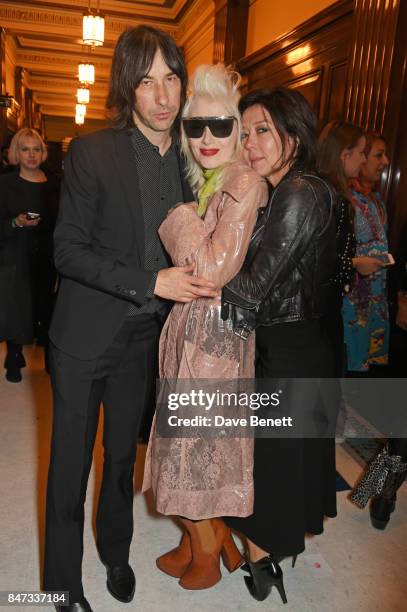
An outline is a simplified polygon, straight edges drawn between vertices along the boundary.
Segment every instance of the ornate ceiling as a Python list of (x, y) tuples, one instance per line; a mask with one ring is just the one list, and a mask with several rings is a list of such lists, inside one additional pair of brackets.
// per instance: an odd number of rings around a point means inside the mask
[[(27, 84), (33, 90), (35, 102), (39, 102), (43, 115), (72, 116), (77, 85), (77, 64), (87, 57), (88, 50), (81, 45), (82, 29), (82, 14), (88, 7), (88, 0), (57, 0), (52, 2), (47, 0), (36, 0), (27, 2), (16, 0), (0, 0), (0, 26), (4, 27), (11, 42), (16, 65), (27, 69)], [(203, 15), (209, 10), (213, 11), (213, 0), (100, 0), (100, 10), (105, 16), (105, 46), (91, 50), (91, 58), (96, 70), (96, 83), (91, 89), (91, 98), (87, 114), (87, 118), (103, 118), (106, 93), (112, 53), (117, 38), (124, 29), (144, 23), (159, 27), (171, 33), (180, 45), (184, 43), (190, 29), (196, 30)], [(91, 8), (96, 10), (97, 0), (91, 0)]]

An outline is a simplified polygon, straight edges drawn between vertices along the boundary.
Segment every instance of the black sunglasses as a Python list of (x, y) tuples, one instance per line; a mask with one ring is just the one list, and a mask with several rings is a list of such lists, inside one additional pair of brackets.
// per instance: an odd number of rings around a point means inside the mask
[(183, 125), (187, 138), (201, 138), (206, 127), (208, 126), (213, 136), (217, 138), (225, 138), (231, 135), (236, 118), (232, 116), (221, 116), (217, 117), (196, 117), (185, 119), (183, 119)]

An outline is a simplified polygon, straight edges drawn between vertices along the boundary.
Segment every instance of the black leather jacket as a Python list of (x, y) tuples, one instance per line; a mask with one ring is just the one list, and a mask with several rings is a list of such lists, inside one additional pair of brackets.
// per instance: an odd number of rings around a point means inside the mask
[(267, 326), (282, 322), (299, 321), (319, 318), (328, 312), (333, 291), (332, 280), (337, 262), (335, 233), (334, 196), (332, 189), (326, 181), (315, 175), (290, 171), (271, 193), (269, 203), (257, 222), (243, 267), (237, 276), (224, 287), (222, 295), (222, 318), (232, 320), (235, 333), (245, 340), (257, 326)]

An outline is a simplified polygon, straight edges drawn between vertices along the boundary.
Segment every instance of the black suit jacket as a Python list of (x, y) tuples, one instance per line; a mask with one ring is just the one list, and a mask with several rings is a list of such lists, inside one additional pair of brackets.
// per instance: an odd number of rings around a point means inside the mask
[[(146, 300), (146, 293), (152, 281), (153, 272), (144, 269), (145, 238), (139, 186), (131, 140), (127, 131), (109, 128), (72, 141), (65, 160), (65, 169), (58, 220), (54, 236), (55, 263), (61, 279), (55, 310), (50, 330), (50, 338), (56, 346), (65, 352), (80, 359), (92, 359), (98, 357), (109, 345), (122, 324), (131, 302), (141, 306)], [(189, 186), (183, 177), (183, 167), (180, 159), (180, 171), (184, 201), (194, 200)]]

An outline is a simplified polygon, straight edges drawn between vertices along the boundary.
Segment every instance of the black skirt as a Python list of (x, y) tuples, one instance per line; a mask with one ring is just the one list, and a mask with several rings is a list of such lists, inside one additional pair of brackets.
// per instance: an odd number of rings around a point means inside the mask
[[(248, 518), (226, 517), (225, 522), (233, 529), (243, 534), (264, 550), (277, 555), (288, 556), (302, 552), (305, 548), (304, 538), (306, 533), (319, 534), (323, 532), (324, 516), (336, 517), (336, 493), (335, 440), (331, 438), (272, 439), (259, 438), (255, 440), (254, 461), (254, 513)], [(256, 333), (256, 345), (257, 351), (256, 378), (308, 378), (333, 376), (333, 358), (331, 345), (317, 320), (306, 322), (284, 323), (269, 327), (259, 328)]]

